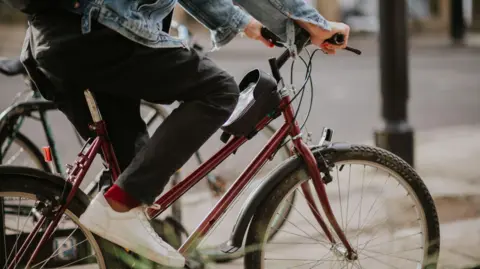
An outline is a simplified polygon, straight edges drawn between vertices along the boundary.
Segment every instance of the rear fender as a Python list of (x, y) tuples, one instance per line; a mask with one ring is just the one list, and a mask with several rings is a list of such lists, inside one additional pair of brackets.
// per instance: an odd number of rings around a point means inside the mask
[[(65, 183), (69, 187), (71, 187), (71, 183), (68, 182), (63, 178), (59, 176), (48, 173), (41, 170), (36, 169), (27, 167), (13, 166), (0, 166), (0, 185), (2, 179), (14, 176), (20, 176), (30, 178), (33, 180), (40, 181), (46, 185), (49, 185), (54, 187), (61, 191), (66, 187)], [(90, 201), (89, 197), (85, 193), (79, 189), (75, 195), (83, 204), (88, 205)]]

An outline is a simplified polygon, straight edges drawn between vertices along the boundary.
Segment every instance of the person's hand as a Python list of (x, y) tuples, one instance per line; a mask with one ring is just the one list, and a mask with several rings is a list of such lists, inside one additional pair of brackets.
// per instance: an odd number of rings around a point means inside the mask
[[(304, 22), (297, 21), (299, 25), (310, 33), (311, 39), (311, 43), (319, 47), (327, 54), (335, 54), (337, 49), (343, 49), (347, 47), (349, 38), (350, 28), (349, 26), (343, 23), (337, 22), (329, 22), (331, 29), (330, 31), (324, 29), (312, 24)], [(334, 45), (324, 41), (330, 38), (337, 33), (345, 35), (345, 42), (341, 45)]]
[[(327, 54), (335, 54), (337, 49), (343, 49), (347, 47), (349, 38), (350, 28), (349, 26), (343, 23), (337, 22), (330, 22), (331, 29), (328, 34), (323, 31), (323, 33), (319, 33), (318, 35), (312, 35), (311, 40), (313, 44), (318, 46)], [(340, 34), (344, 35), (345, 39), (344, 43), (340, 45), (334, 45), (324, 41), (330, 38), (336, 34)]]
[(263, 37), (261, 34), (261, 30), (263, 26), (260, 22), (253, 18), (252, 18), (244, 30), (244, 34), (249, 38), (251, 39), (260, 41), (269, 47), (273, 47), (274, 45)]

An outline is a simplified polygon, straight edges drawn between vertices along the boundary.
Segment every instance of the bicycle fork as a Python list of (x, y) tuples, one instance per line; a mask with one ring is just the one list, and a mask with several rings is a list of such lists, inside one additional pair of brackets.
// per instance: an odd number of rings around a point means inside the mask
[[(316, 159), (311, 150), (302, 139), (301, 135), (301, 131), (295, 119), (293, 110), (291, 106), (287, 105), (284, 111), (285, 120), (292, 123), (290, 133), (293, 141), (294, 147), (299, 155), (303, 158), (307, 166), (308, 173), (312, 180), (316, 192), (318, 196), (323, 210), (326, 216), (328, 221), (346, 250), (345, 257), (350, 260), (354, 260), (358, 257), (348, 241), (333, 212), (326, 192), (325, 183), (321, 176)], [(320, 214), (313, 197), (308, 181), (301, 185), (303, 191), (309, 207), (312, 213), (324, 232), (327, 238), (332, 244), (332, 248), (334, 248), (336, 244), (335, 238), (334, 238), (327, 225)], [(290, 101), (288, 97), (286, 97), (287, 103)]]

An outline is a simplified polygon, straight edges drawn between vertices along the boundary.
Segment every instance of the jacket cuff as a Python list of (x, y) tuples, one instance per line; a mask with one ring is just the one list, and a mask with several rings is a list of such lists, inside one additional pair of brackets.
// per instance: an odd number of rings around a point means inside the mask
[(239, 33), (243, 31), (248, 24), (252, 18), (250, 15), (245, 12), (240, 8), (234, 5), (234, 14), (229, 24), (219, 28), (211, 31), (211, 36), (214, 48), (214, 49), (218, 48), (227, 44), (236, 37)]

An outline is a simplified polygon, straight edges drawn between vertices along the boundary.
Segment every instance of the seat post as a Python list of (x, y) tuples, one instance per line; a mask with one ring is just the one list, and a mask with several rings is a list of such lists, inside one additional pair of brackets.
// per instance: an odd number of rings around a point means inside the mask
[(92, 93), (89, 89), (86, 89), (84, 92), (85, 97), (94, 123), (98, 123), (98, 122), (102, 121), (102, 118), (96, 102), (94, 97)]

